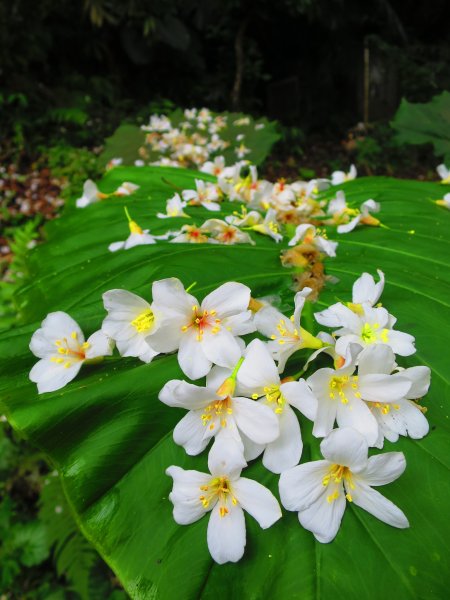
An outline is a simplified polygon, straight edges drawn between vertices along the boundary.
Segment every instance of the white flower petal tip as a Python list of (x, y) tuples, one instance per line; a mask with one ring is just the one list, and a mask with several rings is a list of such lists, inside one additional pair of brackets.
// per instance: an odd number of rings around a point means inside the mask
[(368, 459), (368, 446), (363, 436), (349, 427), (331, 432), (323, 441), (320, 447), (326, 459), (302, 464), (286, 471), (281, 474), (279, 485), (281, 502), (286, 509), (298, 512), (299, 520), (303, 527), (311, 531), (319, 542), (326, 543), (332, 541), (338, 532), (347, 502), (352, 502), (386, 523), (397, 528), (405, 528), (409, 526), (407, 518), (399, 508), (371, 487), (385, 484), (395, 480), (403, 473), (406, 463), (402, 453), (392, 453), (374, 456)]
[(40, 359), (31, 370), (29, 376), (31, 381), (37, 384), (39, 394), (59, 390), (76, 377), (83, 363), (100, 360), (103, 356), (112, 354), (113, 342), (100, 331), (95, 333), (86, 341), (78, 324), (66, 313), (60, 311), (49, 314), (42, 323), (40, 328), (33, 334), (29, 346), (32, 353)]
[(195, 522), (207, 512), (211, 512), (207, 533), (208, 547), (213, 560), (219, 564), (239, 561), (244, 553), (246, 542), (246, 532), (244, 510), (254, 517), (263, 529), (270, 527), (282, 516), (280, 507), (277, 500), (269, 490), (255, 481), (240, 477), (240, 471), (229, 473), (225, 471), (208, 474), (195, 471), (187, 471), (175, 466), (170, 466), (165, 473), (173, 478), (173, 489), (169, 497), (174, 506), (173, 513), (176, 522), (183, 525)]

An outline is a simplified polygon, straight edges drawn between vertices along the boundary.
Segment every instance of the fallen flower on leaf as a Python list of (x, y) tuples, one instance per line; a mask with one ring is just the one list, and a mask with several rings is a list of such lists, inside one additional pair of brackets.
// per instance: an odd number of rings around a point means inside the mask
[(394, 527), (401, 528), (409, 528), (409, 523), (403, 512), (393, 503), (378, 492), (373, 487), (387, 484), (397, 479), (404, 472), (406, 465), (405, 456), (400, 452), (391, 452), (368, 457), (368, 446), (364, 436), (349, 427), (332, 431), (321, 443), (320, 448), (325, 460), (320, 460), (302, 464), (282, 473), (280, 478), (279, 487), (282, 505), (288, 510), (297, 511), (299, 520), (302, 526), (313, 533), (316, 539), (322, 543), (329, 543), (334, 539), (339, 529), (347, 501), (362, 508), (380, 520)]
[(39, 328), (33, 335), (30, 342), (30, 350), (40, 359), (30, 371), (29, 379), (37, 384), (39, 393), (55, 391), (63, 387), (69, 382), (76, 377), (83, 363), (108, 355), (112, 354), (114, 344), (109, 336), (100, 331), (92, 334), (86, 342), (84, 336), (79, 326), (67, 313), (59, 311), (48, 314)]
[(173, 478), (173, 489), (168, 498), (174, 504), (173, 515), (176, 522), (181, 525), (191, 524), (199, 519), (207, 512), (211, 512), (207, 533), (208, 548), (213, 560), (219, 564), (239, 561), (244, 553), (246, 542), (246, 532), (244, 510), (254, 517), (262, 528), (266, 529), (275, 523), (282, 515), (278, 502), (269, 490), (256, 481), (240, 477), (241, 471), (246, 463), (230, 465), (225, 457), (220, 455), (220, 447), (213, 447), (208, 458), (208, 464), (211, 474), (202, 473), (194, 470), (184, 470), (176, 466), (170, 466), (165, 473)]

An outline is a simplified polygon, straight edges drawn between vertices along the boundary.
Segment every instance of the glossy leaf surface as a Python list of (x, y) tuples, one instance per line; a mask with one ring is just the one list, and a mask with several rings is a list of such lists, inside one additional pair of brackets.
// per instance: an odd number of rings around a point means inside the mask
[[(47, 312), (65, 309), (79, 322), (86, 335), (98, 329), (104, 316), (101, 293), (120, 286), (149, 298), (151, 281), (175, 275), (187, 285), (198, 282), (193, 291), (200, 298), (225, 281), (240, 281), (250, 286), (254, 296), (279, 294), (281, 309), (292, 312), (291, 272), (280, 265), (279, 254), (288, 241), (279, 244), (255, 234), (256, 246), (175, 245), (163, 242), (111, 254), (107, 244), (127, 237), (128, 229), (122, 208), (126, 205), (137, 223), (157, 234), (192, 221), (181, 219), (159, 220), (154, 217), (174, 191), (163, 180), (187, 188), (197, 174), (183, 170), (150, 168), (117, 168), (107, 174), (100, 188), (107, 193), (126, 179), (142, 186), (136, 194), (126, 199), (112, 198), (83, 210), (68, 208), (61, 218), (47, 225), (48, 241), (32, 252), (33, 279), (18, 294), (25, 326), (2, 335), (0, 346), (2, 407), (13, 425), (47, 453), (63, 477), (64, 488), (81, 528), (118, 575), (131, 597), (142, 599), (202, 598), (287, 599), (384, 598), (442, 600), (448, 591), (449, 408), (448, 367), (448, 333), (450, 281), (448, 232), (450, 213), (429, 201), (442, 195), (439, 185), (378, 178), (360, 179), (345, 185), (346, 198), (356, 207), (370, 196), (382, 204), (380, 216), (386, 228), (362, 228), (343, 236), (329, 230), (329, 237), (340, 241), (336, 258), (326, 261), (327, 272), (340, 280), (337, 284), (328, 284), (314, 308), (318, 310), (338, 300), (351, 300), (351, 284), (364, 271), (384, 270), (387, 282), (381, 301), (398, 319), (397, 329), (415, 334), (418, 354), (398, 362), (403, 366), (426, 364), (432, 368), (432, 388), (424, 402), (432, 430), (422, 441), (405, 439), (384, 449), (404, 451), (408, 467), (401, 479), (379, 490), (403, 509), (410, 521), (410, 530), (395, 530), (356, 507), (348, 504), (339, 535), (328, 546), (317, 543), (311, 534), (300, 527), (295, 513), (286, 513), (273, 527), (264, 531), (247, 515), (247, 547), (243, 561), (218, 567), (210, 558), (206, 543), (207, 517), (190, 526), (176, 526), (168, 497), (172, 480), (163, 473), (170, 464), (206, 471), (206, 455), (191, 459), (172, 441), (172, 430), (185, 411), (168, 408), (156, 399), (165, 381), (181, 375), (175, 356), (161, 356), (148, 365), (133, 359), (113, 359), (96, 366), (84, 367), (77, 378), (62, 390), (39, 396), (27, 373), (36, 360), (28, 350), (29, 339)], [(276, 495), (278, 479), (255, 461), (244, 474), (270, 487)], [(319, 458), (317, 440), (312, 439), (310, 423), (302, 421), (305, 450), (301, 461)], [(204, 208), (190, 208), (196, 224), (211, 216)], [(224, 205), (227, 214), (236, 206)]]

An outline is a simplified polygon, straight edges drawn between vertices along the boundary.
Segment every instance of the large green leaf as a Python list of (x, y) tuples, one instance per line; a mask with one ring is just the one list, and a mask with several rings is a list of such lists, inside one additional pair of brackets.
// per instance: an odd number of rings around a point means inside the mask
[[(201, 297), (226, 280), (236, 280), (250, 285), (255, 296), (279, 293), (283, 310), (293, 309), (290, 272), (279, 265), (279, 247), (270, 240), (255, 236), (257, 246), (174, 245), (163, 243), (110, 254), (106, 249), (109, 243), (127, 237), (127, 226), (121, 211), (125, 202), (138, 223), (158, 234), (170, 225), (153, 217), (172, 193), (162, 178), (185, 188), (197, 174), (178, 169), (116, 169), (108, 173), (101, 189), (109, 192), (125, 179), (141, 184), (141, 189), (126, 201), (113, 198), (84, 210), (68, 209), (61, 219), (47, 225), (48, 241), (32, 253), (33, 280), (21, 291), (18, 299), (26, 325), (2, 336), (0, 356), (3, 375), (0, 381), (3, 407), (12, 424), (46, 452), (61, 474), (67, 496), (82, 530), (111, 566), (133, 598), (146, 599), (198, 598), (287, 599), (384, 598), (442, 600), (448, 591), (449, 485), (447, 351), (448, 299), (450, 295), (449, 247), (448, 242), (449, 213), (428, 201), (441, 195), (439, 185), (370, 177), (345, 184), (346, 195), (356, 205), (371, 196), (382, 204), (381, 220), (390, 229), (362, 228), (339, 238), (338, 257), (327, 262), (327, 272), (340, 280), (327, 286), (317, 304), (317, 310), (337, 299), (349, 299), (352, 282), (363, 272), (381, 268), (388, 278), (382, 301), (398, 319), (398, 328), (416, 335), (418, 351), (413, 357), (398, 360), (404, 366), (427, 363), (432, 369), (432, 388), (426, 400), (431, 431), (422, 441), (404, 439), (385, 448), (404, 451), (409, 466), (402, 478), (380, 490), (406, 512), (412, 527), (407, 530), (394, 530), (351, 504), (347, 508), (340, 532), (331, 544), (321, 545), (299, 525), (296, 515), (288, 512), (272, 528), (263, 531), (248, 517), (247, 550), (241, 563), (219, 566), (210, 559), (206, 543), (207, 518), (185, 528), (175, 524), (168, 496), (172, 481), (163, 473), (170, 464), (205, 470), (206, 456), (191, 458), (172, 442), (172, 429), (184, 412), (166, 407), (156, 399), (161, 386), (169, 379), (181, 375), (175, 356), (162, 356), (147, 365), (132, 359), (114, 359), (97, 366), (85, 367), (77, 379), (60, 391), (39, 396), (26, 375), (35, 361), (27, 347), (31, 335), (47, 312), (58, 309), (69, 311), (87, 334), (97, 329), (104, 315), (100, 294), (109, 289), (120, 286), (148, 297), (152, 280), (176, 275), (187, 285), (197, 280), (196, 294)], [(277, 477), (264, 470), (258, 460), (245, 473), (277, 491)], [(318, 457), (318, 441), (312, 439), (310, 425), (302, 423), (305, 445), (303, 460)], [(201, 209), (191, 208), (197, 223), (211, 214)]]
[[(211, 153), (211, 156), (220, 155), (224, 156), (227, 165), (234, 164), (238, 159), (235, 149), (241, 144), (235, 138), (240, 135), (244, 136), (243, 142), (250, 151), (244, 158), (257, 165), (261, 164), (268, 156), (272, 147), (280, 138), (275, 122), (262, 118), (256, 120), (251, 116), (240, 113), (212, 113), (214, 117), (218, 114), (227, 117), (227, 126), (219, 132), (220, 138), (230, 144), (226, 149)], [(123, 124), (105, 141), (105, 148), (99, 158), (100, 165), (105, 166), (111, 159), (121, 157), (124, 165), (134, 165), (135, 160), (143, 158), (140, 148), (145, 148), (148, 162), (153, 162), (159, 160), (164, 156), (168, 157), (170, 155), (150, 150), (150, 146), (144, 144), (145, 134), (137, 125)], [(186, 120), (184, 113), (181, 109), (176, 109), (168, 115), (173, 127), (178, 127), (181, 122)], [(241, 119), (248, 119), (248, 124), (238, 124)]]
[(445, 163), (450, 164), (450, 92), (445, 91), (434, 97), (429, 103), (411, 103), (403, 99), (391, 125), (397, 130), (397, 139), (400, 143), (415, 144), (419, 144), (432, 143), (434, 147), (434, 152), (437, 157), (444, 157)]

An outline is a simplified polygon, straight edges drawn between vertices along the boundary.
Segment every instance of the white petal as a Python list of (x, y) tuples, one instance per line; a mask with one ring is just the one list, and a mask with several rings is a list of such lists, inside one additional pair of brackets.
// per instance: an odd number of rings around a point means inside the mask
[(400, 375), (386, 375), (368, 374), (359, 376), (358, 387), (363, 399), (368, 401), (379, 402), (392, 402), (405, 397), (409, 391), (411, 386), (411, 382), (407, 378)]
[(378, 438), (379, 430), (378, 424), (376, 419), (365, 402), (355, 397), (351, 394), (347, 394), (348, 403), (343, 405), (340, 401), (336, 401), (338, 406), (336, 419), (339, 427), (352, 428), (357, 431), (365, 437), (369, 446), (373, 446), (376, 442)]
[(60, 389), (76, 377), (84, 361), (77, 361), (72, 363), (70, 367), (65, 368), (63, 364), (54, 363), (47, 359), (42, 359), (34, 365), (29, 374), (30, 380), (37, 383), (38, 391), (40, 393), (51, 392)]
[(375, 455), (369, 458), (366, 468), (358, 474), (358, 480), (360, 479), (366, 484), (370, 486), (377, 486), (387, 484), (397, 479), (404, 471), (406, 467), (406, 462), (404, 454), (401, 452), (390, 452), (388, 453)]
[(263, 457), (263, 465), (269, 470), (274, 473), (280, 473), (298, 464), (301, 457), (303, 446), (299, 422), (293, 410), (287, 404), (279, 418), (280, 433), (277, 439), (267, 445)]
[(47, 335), (49, 332), (41, 328), (34, 332), (30, 341), (29, 347), (31, 351), (36, 357), (40, 358), (44, 358), (55, 353), (56, 349), (55, 341), (58, 339), (58, 335), (55, 331), (54, 339), (50, 339)]
[(413, 399), (418, 399), (424, 396), (428, 391), (430, 384), (430, 378), (431, 372), (429, 367), (423, 366), (416, 366), (401, 371), (401, 375), (406, 378), (412, 383), (411, 387), (406, 396), (406, 398)]
[(388, 335), (389, 344), (395, 353), (401, 356), (410, 356), (416, 352), (415, 344), (415, 338), (411, 335), (403, 332), (391, 330)]
[(256, 481), (246, 478), (240, 478), (233, 483), (233, 492), (242, 508), (252, 516), (259, 524), (262, 529), (266, 529), (274, 524), (282, 515), (280, 507), (274, 495), (265, 487)]
[(185, 408), (189, 410), (193, 410), (200, 409), (219, 399), (212, 389), (194, 385), (182, 380), (171, 380), (164, 385), (159, 394), (159, 399), (168, 406)]
[(356, 228), (356, 227), (359, 223), (361, 219), (361, 215), (358, 215), (355, 217), (350, 221), (346, 224), (339, 225), (337, 228), (337, 232), (341, 234), (344, 233), (348, 233), (354, 229)]
[(356, 303), (370, 302), (373, 305), (375, 305), (383, 292), (385, 281), (384, 273), (378, 269), (377, 271), (380, 281), (376, 284), (373, 277), (367, 273), (365, 273), (354, 283), (352, 301)]
[(244, 456), (247, 461), (253, 460), (262, 454), (266, 446), (263, 444), (257, 444), (251, 440), (241, 431), (240, 435), (242, 442), (244, 446)]
[(223, 329), (215, 334), (206, 330), (205, 330), (202, 341), (200, 343), (204, 354), (209, 361), (220, 366), (225, 367), (233, 368), (241, 356), (240, 347), (231, 333), (225, 329)]
[(211, 310), (215, 310), (220, 318), (224, 318), (247, 310), (250, 300), (250, 289), (246, 286), (242, 284), (234, 282), (227, 282), (206, 296), (202, 303), (202, 309)]
[(409, 523), (403, 512), (393, 503), (378, 492), (362, 482), (354, 479), (355, 488), (350, 491), (353, 503), (362, 508), (380, 520), (392, 526), (399, 528), (405, 528), (409, 527)]
[(203, 424), (200, 413), (195, 411), (189, 411), (179, 422), (176, 426), (173, 432), (173, 438), (176, 443), (184, 448), (187, 454), (192, 455), (198, 455), (205, 449), (211, 436), (205, 437), (207, 429)]
[(233, 415), (240, 430), (254, 442), (263, 444), (268, 443), (276, 439), (279, 434), (279, 428), (278, 419), (270, 408), (259, 403), (253, 400), (242, 398), (233, 398)]
[(287, 382), (282, 384), (280, 387), (281, 392), (286, 399), (288, 403), (296, 408), (309, 419), (313, 421), (316, 419), (318, 403), (316, 398), (309, 387), (303, 379), (298, 380), (300, 381)]
[(78, 341), (81, 345), (84, 341), (84, 335), (76, 321), (70, 317), (66, 312), (58, 311), (49, 314), (44, 320), (41, 325), (47, 338), (51, 340), (65, 337), (69, 339), (71, 336), (72, 332), (76, 332)]
[(235, 336), (240, 335), (244, 335), (256, 331), (256, 328), (252, 311), (246, 311), (235, 315), (233, 315), (224, 319), (222, 322), (223, 326), (228, 330)]
[(138, 355), (138, 358), (142, 361), (146, 363), (150, 363), (153, 359), (154, 357), (158, 355), (158, 352), (154, 351), (148, 344), (146, 344), (147, 348), (143, 348), (142, 352)]
[(246, 543), (246, 534), (244, 514), (242, 508), (238, 505), (235, 506), (230, 502), (227, 507), (229, 512), (222, 517), (219, 511), (219, 502), (212, 510), (208, 525), (207, 534), (207, 542), (210, 553), (215, 562), (219, 564), (223, 564), (227, 562), (238, 562), (243, 556)]
[(114, 346), (114, 341), (102, 331), (100, 330), (90, 336), (87, 341), (89, 345), (85, 353), (86, 359), (91, 359), (96, 357), (112, 355)]
[(277, 335), (277, 326), (281, 319), (285, 320), (288, 326), (289, 318), (285, 316), (273, 307), (269, 306), (261, 309), (256, 313), (254, 318), (256, 327), (259, 332), (263, 334), (267, 337), (271, 337), (273, 335)]
[(337, 404), (335, 400), (331, 400), (325, 397), (318, 402), (316, 415), (313, 428), (313, 435), (316, 437), (323, 437), (329, 434), (332, 430), (336, 419), (337, 409)]
[(174, 505), (173, 513), (174, 519), (178, 524), (183, 525), (193, 523), (202, 517), (206, 511), (200, 500), (202, 493), (200, 487), (208, 484), (211, 478), (209, 475), (193, 470), (184, 470), (176, 466), (171, 466), (166, 469), (166, 474), (173, 478), (173, 491), (169, 494), (169, 499)]
[(198, 301), (192, 296), (186, 292), (183, 285), (179, 279), (175, 278), (169, 278), (158, 281), (155, 281), (152, 286), (152, 296), (154, 304), (158, 306), (163, 311), (165, 309), (169, 309), (181, 314), (190, 316), (192, 307), (194, 305), (198, 305)]
[(445, 179), (450, 175), (450, 171), (449, 170), (446, 166), (445, 164), (439, 164), (436, 168), (437, 173), (438, 173), (441, 178), (441, 179)]
[(358, 361), (358, 375), (375, 374), (391, 374), (395, 366), (395, 354), (389, 346), (382, 344), (375, 344), (367, 347), (359, 354)]
[(133, 314), (138, 314), (150, 308), (150, 304), (145, 300), (139, 296), (133, 293), (123, 289), (115, 289), (107, 291), (103, 295), (103, 300), (105, 308), (108, 311), (129, 312)]
[(329, 543), (334, 539), (339, 529), (340, 525), (345, 510), (346, 502), (341, 483), (341, 485), (337, 486), (339, 495), (335, 500), (328, 502), (327, 496), (331, 490), (324, 487), (321, 495), (316, 501), (298, 514), (301, 525), (313, 533), (317, 540), (322, 543)]
[(230, 377), (232, 373), (232, 369), (225, 367), (215, 365), (206, 376), (206, 383), (207, 387), (215, 391)]
[(298, 511), (303, 510), (316, 501), (323, 492), (324, 488), (323, 483), (324, 478), (331, 466), (330, 462), (323, 460), (308, 462), (287, 470), (281, 474), (279, 482), (279, 487), (281, 502), (286, 509), (292, 511)]
[(195, 333), (185, 332), (180, 342), (178, 357), (178, 361), (180, 366), (183, 371), (190, 379), (195, 380), (205, 376), (211, 368), (212, 364), (210, 360), (203, 354), (201, 342), (197, 341)]
[(421, 439), (429, 432), (429, 424), (426, 418), (417, 405), (413, 401), (407, 400), (402, 400), (398, 402), (399, 408), (394, 407), (394, 410), (391, 409), (386, 417), (391, 417), (387, 424), (394, 431), (403, 435), (407, 435), (414, 439)]
[(163, 319), (158, 328), (147, 338), (155, 350), (161, 353), (169, 353), (178, 349), (181, 340), (183, 336), (182, 326), (186, 323), (186, 319), (182, 316), (172, 317), (163, 318)]
[(341, 428), (333, 430), (321, 443), (320, 447), (322, 454), (326, 460), (330, 461), (331, 463), (349, 467), (353, 471), (357, 472), (362, 470), (367, 464), (368, 446), (366, 439), (362, 434), (355, 430), (350, 428)]
[(213, 476), (220, 476), (226, 475), (233, 481), (239, 477), (242, 469), (246, 467), (247, 463), (244, 457), (244, 447), (238, 431), (233, 419), (228, 418), (226, 427), (220, 429), (215, 438), (214, 443), (208, 455), (208, 467)]
[(251, 395), (256, 392), (260, 396), (264, 395), (263, 388), (267, 386), (279, 385), (280, 380), (277, 367), (266, 345), (261, 340), (255, 339), (248, 346), (246, 351), (244, 360), (238, 372), (237, 379), (240, 386), (246, 395)]

